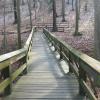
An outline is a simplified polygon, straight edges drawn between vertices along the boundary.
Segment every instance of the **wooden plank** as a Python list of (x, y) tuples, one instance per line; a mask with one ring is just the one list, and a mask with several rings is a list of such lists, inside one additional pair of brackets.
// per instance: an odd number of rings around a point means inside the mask
[[(75, 76), (75, 75), (66, 74), (66, 75), (61, 72), (60, 67), (57, 61), (54, 57), (47, 44), (42, 34), (38, 33), (35, 36), (33, 43), (31, 58), (33, 60), (32, 63), (29, 68), (29, 73), (26, 75), (21, 77), (16, 84), (13, 89), (13, 94), (4, 99), (7, 100), (55, 100), (53, 99), (58, 100), (82, 100), (83, 98), (83, 97), (78, 95), (79, 89), (79, 85), (76, 77)], [(16, 74), (15, 75), (16, 77)]]
[(37, 94), (30, 93), (26, 93), (22, 92), (24, 93), (17, 92), (13, 92), (12, 96), (10, 96), (10, 100), (11, 99), (13, 98), (15, 100), (14, 98), (21, 99), (28, 99), (26, 100), (33, 99), (52, 99), (50, 100), (55, 99), (63, 99), (61, 98), (65, 99), (65, 98), (69, 100), (71, 99), (75, 100), (73, 99), (77, 99), (84, 100), (82, 98), (84, 97), (71, 93), (71, 95), (66, 93), (60, 93), (56, 94), (52, 93), (52, 91), (48, 93), (35, 93)]
[[(51, 40), (54, 46), (58, 48), (56, 48), (62, 56), (63, 59), (64, 57), (67, 62), (68, 60), (69, 58), (71, 60), (70, 62), (72, 62), (71, 65), (72, 68), (70, 68), (74, 70), (73, 71), (76, 75), (76, 76), (81, 78), (78, 80), (82, 80), (82, 81), (86, 79), (86, 77), (85, 79), (86, 74), (91, 77), (93, 78), (94, 82), (94, 84), (98, 86), (99, 88), (100, 86), (100, 62), (92, 58), (87, 55), (82, 53), (83, 52), (78, 51), (67, 44), (63, 41), (59, 39), (51, 33), (46, 29), (44, 29), (44, 34), (46, 35), (49, 40)], [(90, 87), (85, 83), (85, 81), (82, 83), (83, 82), (79, 82), (83, 84), (83, 86), (84, 88), (81, 87), (81, 85), (80, 83), (80, 88), (82, 91), (81, 92), (85, 90), (86, 94), (87, 93), (89, 98), (92, 100), (97, 100), (97, 98), (96, 98), (94, 93), (93, 93), (92, 89), (88, 88)], [(73, 66), (75, 61), (75, 63), (78, 63), (79, 67), (78, 69), (78, 66), (76, 71), (74, 66)], [(67, 55), (63, 54), (64, 50), (65, 50), (66, 50), (69, 51), (65, 53), (67, 53)], [(63, 50), (63, 49), (62, 50), (62, 51), (60, 50), (61, 48), (64, 48), (65, 49)], [(57, 47), (57, 46), (61, 47), (60, 49)], [(68, 59), (67, 58), (66, 60), (66, 56), (68, 57)], [(80, 73), (80, 69), (82, 70)], [(79, 74), (78, 72), (79, 69)], [(81, 73), (84, 72), (83, 74)], [(84, 90), (82, 90), (83, 88)], [(60, 45), (57, 45), (58, 44)]]

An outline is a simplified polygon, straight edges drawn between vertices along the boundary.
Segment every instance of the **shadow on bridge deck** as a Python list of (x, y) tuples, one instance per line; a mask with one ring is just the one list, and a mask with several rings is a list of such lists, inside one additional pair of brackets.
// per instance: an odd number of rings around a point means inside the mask
[(70, 74), (66, 74), (62, 73), (61, 69), (58, 63), (50, 49), (43, 35), (41, 32), (37, 32), (39, 33), (35, 34), (33, 41), (32, 51), (30, 55), (30, 60), (31, 64), (28, 70), (29, 70), (29, 73), (26, 75), (21, 77), (16, 84), (13, 89), (13, 91), (11, 95), (5, 98), (5, 100), (83, 100), (84, 98), (80, 96), (79, 95), (79, 85), (77, 80), (75, 76)]

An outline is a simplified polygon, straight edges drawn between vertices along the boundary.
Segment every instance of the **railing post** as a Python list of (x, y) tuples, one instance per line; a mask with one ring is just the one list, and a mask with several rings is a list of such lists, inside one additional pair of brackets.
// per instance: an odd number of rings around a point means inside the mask
[(27, 56), (30, 51), (31, 53), (31, 49), (33, 40), (31, 40), (28, 50)]
[(83, 79), (86, 83), (86, 73), (79, 65), (79, 94), (83, 96), (85, 96), (85, 92), (83, 86), (82, 85), (82, 81)]
[(27, 56), (25, 56), (22, 60), (24, 65), (26, 62), (26, 67), (23, 72), (22, 75), (28, 74), (27, 73)]
[(73, 72), (71, 67), (73, 67), (71, 65), (72, 61), (71, 57), (71, 53), (69, 51), (69, 63), (68, 61), (69, 68), (69, 72), (72, 73)]
[(49, 38), (51, 45), (51, 46), (55, 46), (54, 45), (53, 39), (49, 37)]
[[(5, 69), (3, 69), (1, 73), (4, 80), (8, 78), (11, 78), (10, 75), (11, 77), (10, 72), (10, 66), (6, 67)], [(10, 80), (10, 84), (5, 88), (4, 93), (5, 96), (10, 95), (12, 90), (12, 83), (10, 79), (9, 82)]]
[(56, 42), (55, 49), (55, 53), (57, 51), (57, 47), (60, 45)]
[(62, 53), (63, 48), (61, 44), (60, 45), (60, 60), (64, 59), (63, 58)]
[(31, 52), (32, 40), (31, 41), (31, 42), (28, 48), (27, 54), (26, 55), (23, 59), (23, 63), (26, 63), (26, 67), (24, 71), (23, 70), (23, 74), (27, 74), (28, 70), (27, 67), (27, 63), (29, 59), (29, 52)]

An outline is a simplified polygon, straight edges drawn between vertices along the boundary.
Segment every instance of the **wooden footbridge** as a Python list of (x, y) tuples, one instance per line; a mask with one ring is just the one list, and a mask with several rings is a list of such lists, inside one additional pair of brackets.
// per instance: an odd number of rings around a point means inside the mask
[[(43, 29), (43, 32), (36, 32), (36, 28), (33, 28), (31, 33), (25, 45), (22, 49), (16, 51), (0, 56), (0, 67), (2, 79), (2, 81), (0, 81), (0, 92), (3, 93), (1, 100), (100, 100), (99, 95), (100, 97), (100, 91), (99, 94), (96, 90), (100, 88), (100, 62), (99, 62), (92, 58), (76, 50), (65, 43), (59, 39), (51, 33), (46, 29)], [(16, 63), (20, 63), (17, 65), (19, 65), (17, 69), (13, 71), (12, 70), (12, 65), (15, 64), (16, 66)], [(62, 67), (60, 63), (61, 61), (65, 61), (66, 62), (66, 66)], [(55, 56), (54, 56), (56, 51), (60, 56), (58, 61)], [(66, 73), (65, 68), (69, 69), (69, 73)], [(55, 49), (53, 51), (51, 47)]]

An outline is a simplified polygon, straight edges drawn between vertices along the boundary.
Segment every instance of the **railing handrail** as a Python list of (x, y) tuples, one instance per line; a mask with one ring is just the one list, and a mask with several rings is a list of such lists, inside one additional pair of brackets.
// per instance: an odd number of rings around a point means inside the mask
[[(59, 41), (63, 45), (67, 48), (75, 55), (79, 58), (84, 61), (84, 62), (87, 63), (88, 65), (91, 66), (91, 68), (99, 74), (100, 74), (100, 67), (99, 66), (100, 66), (100, 61), (96, 60), (93, 58), (81, 52), (81, 51), (75, 49), (72, 47), (70, 45), (66, 44), (66, 42), (63, 41), (58, 37), (49, 32), (47, 29), (45, 29), (47, 32), (50, 33), (50, 34), (54, 38)], [(93, 64), (94, 61), (95, 65)], [(84, 59), (84, 58), (87, 58), (87, 59)], [(84, 58), (82, 56), (84, 56)], [(75, 53), (76, 52), (76, 54)], [(92, 63), (92, 64), (91, 63)], [(96, 65), (96, 66), (95, 65)], [(95, 66), (95, 67), (94, 66)]]
[[(100, 61), (98, 61), (91, 57), (85, 54), (80, 51), (75, 49), (69, 45), (67, 44), (65, 44), (67, 43), (63, 41), (58, 37), (57, 37), (51, 33), (50, 33), (52, 37), (53, 37), (58, 40), (59, 42), (60, 40), (60, 43), (69, 48), (70, 51), (78, 57), (85, 62), (90, 66), (97, 72), (100, 74), (100, 66), (99, 68), (100, 64)], [(96, 62), (94, 63), (99, 66), (95, 67), (93, 67), (95, 66), (90, 63), (89, 64), (89, 60), (93, 62)], [(80, 56), (83, 56), (88, 58), (89, 59), (85, 59)], [(75, 53), (76, 51), (76, 55)], [(48, 32), (49, 32), (49, 31), (48, 30)], [(57, 38), (58, 38), (59, 39), (57, 39)]]
[[(29, 58), (28, 54), (30, 51), (32, 43), (32, 38), (34, 34), (35, 28), (36, 27), (34, 27), (31, 32), (23, 48), (6, 54), (0, 56), (0, 65), (1, 75), (3, 76), (3, 80), (0, 84), (0, 92), (3, 92), (3, 90), (5, 95), (6, 95), (10, 94), (12, 89), (11, 90), (11, 85), (14, 80), (22, 73), (25, 74), (23, 73), (27, 73), (27, 66), (28, 58)], [(11, 64), (15, 63), (16, 62), (18, 61), (21, 60), (22, 65), (20, 65), (16, 71), (12, 73), (10, 72), (10, 68)]]
[[(48, 39), (52, 44), (58, 52), (59, 52), (62, 59), (67, 60), (67, 63), (68, 61), (70, 68), (71, 66), (71, 70), (73, 69), (73, 71), (79, 79), (79, 83), (81, 83), (80, 85), (82, 88), (82, 84), (86, 91), (88, 90), (87, 94), (89, 95), (93, 95), (90, 97), (94, 100), (96, 100), (96, 98), (90, 90), (85, 82), (86, 80), (86, 76), (87, 74), (90, 79), (92, 77), (94, 81), (93, 80), (92, 86), (93, 84), (96, 85), (98, 87), (100, 87), (100, 62), (96, 60), (81, 52), (73, 48), (69, 45), (54, 35), (46, 29), (44, 29), (43, 32)], [(73, 64), (76, 64), (78, 71), (74, 70), (76, 69), (72, 67), (75, 65)]]
[[(24, 46), (25, 48), (27, 46), (28, 47), (31, 41), (34, 31), (34, 29), (32, 29), (32, 30)], [(35, 28), (35, 27), (34, 26), (34, 28)]]
[(24, 47), (18, 50), (13, 51), (2, 55), (0, 55), (0, 63), (11, 58), (24, 52), (27, 50), (31, 40), (31, 36), (32, 38), (34, 28), (33, 28), (24, 46)]

